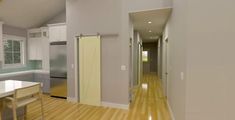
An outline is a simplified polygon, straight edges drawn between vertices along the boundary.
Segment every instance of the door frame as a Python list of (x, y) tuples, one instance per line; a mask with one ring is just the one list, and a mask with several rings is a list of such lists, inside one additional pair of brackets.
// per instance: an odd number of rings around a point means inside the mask
[(76, 37), (74, 39), (74, 60), (75, 60), (71, 67), (74, 69), (75, 73), (75, 87), (74, 85), (75, 89), (75, 98), (68, 98), (68, 101), (72, 101), (79, 102), (79, 89), (78, 88), (79, 84), (78, 80), (79, 74), (78, 70), (79, 72), (78, 61), (79, 60), (78, 58), (79, 56), (78, 55), (79, 51), (78, 53), (79, 48), (78, 50), (79, 39), (80, 38)]
[(169, 41), (168, 37), (164, 39), (165, 46), (164, 44), (165, 47), (164, 50), (165, 48), (165, 53), (164, 58), (165, 56), (164, 61), (165, 59), (165, 65), (164, 63), (165, 67), (164, 65), (165, 72), (164, 70), (165, 73), (164, 74), (165, 78), (164, 76), (165, 80), (165, 87), (164, 85), (165, 89), (164, 87), (165, 91), (164, 89), (166, 98), (168, 95), (168, 86), (169, 72)]

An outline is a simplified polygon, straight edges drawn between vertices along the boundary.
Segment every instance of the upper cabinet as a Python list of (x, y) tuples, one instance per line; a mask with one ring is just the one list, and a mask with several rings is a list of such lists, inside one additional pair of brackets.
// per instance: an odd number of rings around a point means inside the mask
[(60, 23), (56, 24), (51, 24), (47, 25), (49, 26), (49, 38), (50, 42), (63, 41), (67, 41), (67, 39), (66, 35), (67, 37), (66, 32), (66, 24), (64, 23)]
[(49, 51), (49, 44), (48, 33), (48, 29), (47, 27), (44, 27), (40, 28), (32, 29), (28, 30), (28, 56), (29, 60), (45, 60), (45, 53), (46, 55)]

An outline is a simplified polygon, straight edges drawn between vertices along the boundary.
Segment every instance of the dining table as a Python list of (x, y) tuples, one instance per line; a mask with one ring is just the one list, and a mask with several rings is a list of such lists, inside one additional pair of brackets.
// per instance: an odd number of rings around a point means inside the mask
[(15, 90), (18, 89), (24, 88), (32, 86), (39, 84), (41, 83), (35, 82), (22, 81), (16, 80), (3, 80), (5, 81), (0, 81), (0, 120), (2, 120), (2, 113), (4, 108), (3, 107), (3, 101), (5, 97), (11, 96), (13, 95)]

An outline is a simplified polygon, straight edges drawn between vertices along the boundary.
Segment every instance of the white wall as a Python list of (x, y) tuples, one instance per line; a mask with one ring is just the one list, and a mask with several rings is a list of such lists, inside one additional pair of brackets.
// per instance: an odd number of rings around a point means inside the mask
[(235, 109), (235, 93), (234, 95), (235, 87), (235, 78), (234, 73), (235, 63), (234, 65), (235, 58), (234, 53), (235, 49), (234, 45), (235, 45), (234, 35), (235, 31), (235, 14), (233, 14), (234, 8), (235, 0), (228, 0), (224, 1), (220, 0), (188, 0), (188, 6), (186, 10), (187, 11), (188, 19), (187, 26), (188, 24), (188, 35), (189, 37), (187, 43), (187, 85), (186, 94), (187, 98), (186, 111), (187, 109), (186, 118), (188, 120), (235, 120), (234, 107)]

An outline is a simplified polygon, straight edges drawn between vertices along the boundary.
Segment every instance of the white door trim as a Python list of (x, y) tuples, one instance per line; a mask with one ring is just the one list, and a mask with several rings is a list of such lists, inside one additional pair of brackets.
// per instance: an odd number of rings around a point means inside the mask
[(74, 39), (74, 56), (75, 58), (74, 65), (70, 66), (74, 69), (75, 73), (75, 87), (74, 85), (75, 89), (75, 96), (74, 101), (75, 99), (78, 103), (79, 99), (78, 92), (78, 68), (79, 70), (78, 65), (78, 39), (76, 36)]

